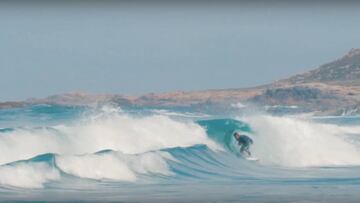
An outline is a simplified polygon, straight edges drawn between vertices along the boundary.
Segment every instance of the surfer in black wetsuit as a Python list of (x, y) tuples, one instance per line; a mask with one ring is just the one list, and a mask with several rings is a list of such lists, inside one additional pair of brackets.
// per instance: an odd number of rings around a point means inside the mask
[(245, 135), (242, 135), (237, 132), (235, 132), (234, 135), (233, 135), (238, 142), (238, 145), (241, 146), (240, 149), (240, 153), (243, 154), (244, 154), (245, 151), (249, 157), (251, 156), (251, 152), (249, 150), (251, 144), (253, 144), (253, 140), (249, 137)]

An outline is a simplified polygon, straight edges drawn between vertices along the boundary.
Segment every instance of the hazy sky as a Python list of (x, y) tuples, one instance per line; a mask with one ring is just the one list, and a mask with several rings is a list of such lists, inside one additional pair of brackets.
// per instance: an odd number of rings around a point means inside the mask
[(206, 1), (172, 3), (144, 1), (135, 3), (119, 1), (102, 1), (97, 3), (88, 1), (62, 1), (44, 1), (0, 2), (0, 100), (19, 100), (31, 97), (42, 97), (54, 94), (75, 91), (85, 91), (97, 93), (112, 93), (137, 94), (178, 90), (192, 90), (245, 87), (259, 85), (289, 76), (312, 68), (341, 56), (354, 47), (360, 47), (360, 5), (350, 2), (340, 4), (332, 3), (291, 3), (284, 1), (271, 1), (271, 3), (255, 3), (228, 1), (221, 3)]

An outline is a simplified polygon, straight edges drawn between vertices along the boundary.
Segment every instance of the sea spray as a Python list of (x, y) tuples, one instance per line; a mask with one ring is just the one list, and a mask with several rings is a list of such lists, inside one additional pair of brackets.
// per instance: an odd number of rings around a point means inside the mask
[(306, 119), (283, 117), (278, 117), (266, 115), (258, 115), (256, 116), (245, 117), (241, 119), (249, 124), (254, 131), (254, 139), (255, 143), (252, 148), (253, 154), (259, 158), (263, 164), (267, 164), (293, 167), (326, 166), (337, 166), (360, 165), (360, 152), (354, 142), (350, 142), (344, 137), (350, 133), (353, 133), (353, 136), (360, 136), (360, 128), (353, 126), (341, 126), (330, 124), (317, 123), (313, 121)]

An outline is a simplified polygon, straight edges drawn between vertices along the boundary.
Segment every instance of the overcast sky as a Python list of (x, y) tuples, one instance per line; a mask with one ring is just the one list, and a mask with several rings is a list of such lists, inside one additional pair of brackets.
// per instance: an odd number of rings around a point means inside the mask
[(229, 1), (218, 3), (207, 1), (168, 3), (164, 1), (128, 3), (121, 1), (102, 1), (97, 3), (88, 1), (57, 1), (58, 3), (27, 1), (7, 3), (3, 0), (0, 4), (0, 101), (25, 99), (31, 97), (43, 97), (54, 94), (75, 91), (84, 91), (96, 93), (118, 93), (134, 95), (152, 92), (248, 87), (263, 84), (314, 68), (321, 64), (338, 58), (354, 47), (360, 47), (360, 20), (359, 4), (349, 2), (340, 4), (332, 3), (291, 3), (284, 1), (271, 1), (271, 3), (254, 3)]

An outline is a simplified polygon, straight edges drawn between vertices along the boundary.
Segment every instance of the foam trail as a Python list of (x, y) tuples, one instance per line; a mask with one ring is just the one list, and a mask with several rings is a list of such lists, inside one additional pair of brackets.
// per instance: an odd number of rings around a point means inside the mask
[(69, 174), (83, 178), (101, 180), (103, 179), (121, 181), (128, 181), (133, 182), (137, 180), (137, 174), (148, 174), (173, 175), (168, 166), (165, 159), (169, 159), (174, 160), (174, 158), (169, 154), (165, 152), (150, 152), (138, 155), (127, 155), (117, 152), (112, 153), (90, 154), (78, 156), (74, 155), (68, 156), (56, 156), (56, 165), (63, 171)]
[(252, 149), (254, 155), (261, 159), (261, 163), (268, 164), (295, 167), (324, 166), (333, 166), (360, 165), (360, 152), (355, 144), (347, 140), (345, 135), (350, 134), (360, 134), (360, 127), (349, 127), (326, 124), (315, 123), (307, 120), (285, 117), (263, 116), (253, 116), (242, 119), (248, 122), (255, 132), (254, 138), (255, 143)]

